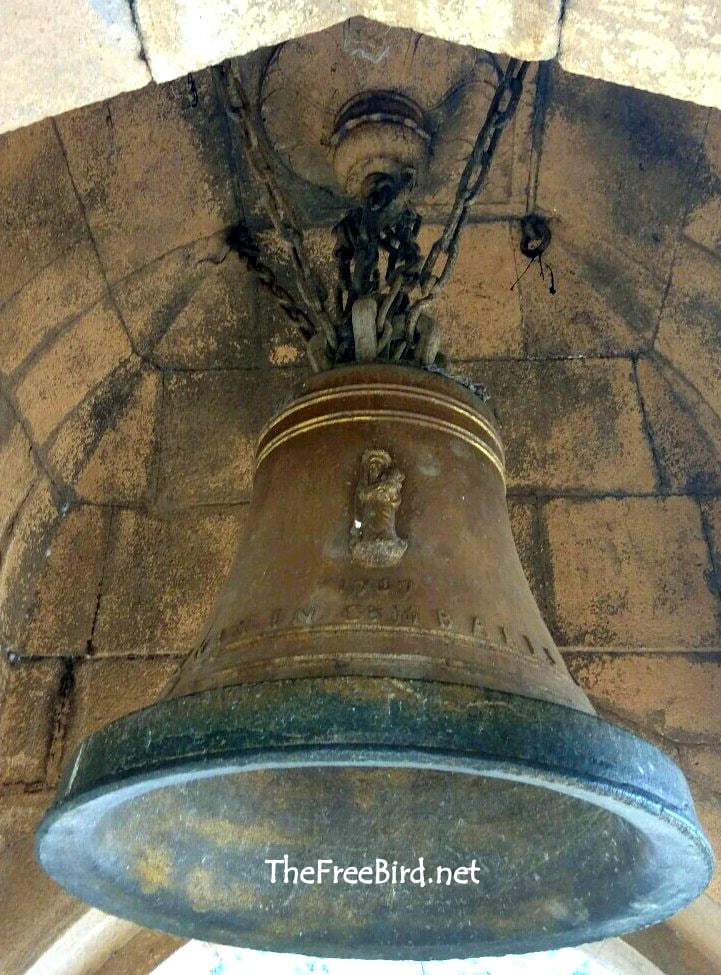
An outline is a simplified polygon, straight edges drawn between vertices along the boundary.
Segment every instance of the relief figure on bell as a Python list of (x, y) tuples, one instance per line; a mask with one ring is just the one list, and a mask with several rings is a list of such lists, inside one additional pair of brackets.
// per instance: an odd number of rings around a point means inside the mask
[(390, 455), (386, 450), (375, 448), (364, 452), (361, 459), (361, 474), (356, 487), (354, 502), (354, 516), (350, 534), (350, 544), (352, 559), (355, 563), (369, 567), (386, 567), (396, 565), (402, 558), (407, 548), (408, 542), (397, 535), (395, 520), (397, 511), (401, 503), (401, 491), (405, 476), (394, 464)]

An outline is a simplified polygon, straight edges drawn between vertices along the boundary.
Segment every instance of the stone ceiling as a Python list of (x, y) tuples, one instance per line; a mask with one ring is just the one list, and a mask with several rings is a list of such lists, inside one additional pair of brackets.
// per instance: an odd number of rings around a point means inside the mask
[[(0, 971), (15, 975), (83, 908), (42, 876), (31, 860), (31, 829), (50, 801), (61, 763), (81, 738), (107, 720), (153, 701), (197, 642), (238, 542), (251, 485), (254, 437), (275, 408), (290, 397), (306, 374), (299, 341), (281, 314), (224, 242), (227, 229), (243, 218), (260, 233), (266, 252), (282, 271), (283, 252), (270, 230), (223, 104), (218, 71), (207, 70), (44, 121), (0, 137), (0, 460), (0, 783)], [(508, 445), (510, 507), (517, 541), (537, 599), (572, 672), (602, 712), (653, 739), (680, 761), (691, 781), (702, 823), (721, 852), (721, 345), (721, 111), (576, 76), (542, 63), (536, 70), (488, 192), (474, 210), (454, 279), (436, 309), (454, 370), (487, 384)], [(310, 251), (321, 272), (332, 276), (330, 227), (343, 211), (343, 201), (302, 181), (280, 166), (282, 182), (303, 215)], [(548, 218), (553, 235), (545, 275), (519, 253), (519, 219), (534, 210)], [(426, 243), (435, 237), (445, 204), (442, 197), (424, 201)], [(243, 59), (249, 84), (258, 86), (269, 51)], [(408, 76), (433, 71), (420, 46)], [(336, 27), (315, 43), (333, 45)], [(718, 877), (709, 894), (721, 903)]]

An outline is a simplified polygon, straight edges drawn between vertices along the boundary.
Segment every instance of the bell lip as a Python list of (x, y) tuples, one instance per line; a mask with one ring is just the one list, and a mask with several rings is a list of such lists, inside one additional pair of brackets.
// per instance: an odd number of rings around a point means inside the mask
[[(688, 904), (705, 889), (713, 871), (714, 855), (696, 820), (691, 798), (683, 775), (673, 762), (653, 745), (594, 716), (548, 702), (459, 685), (422, 681), (403, 682), (426, 696), (432, 713), (444, 712), (446, 723), (455, 720), (445, 706), (475, 699), (485, 714), (486, 727), (474, 745), (466, 739), (470, 720), (460, 718), (455, 728), (421, 730), (422, 747), (410, 747), (399, 739), (419, 734), (420, 702), (410, 694), (383, 727), (383, 715), (390, 711), (381, 685), (395, 683), (383, 678), (305, 678), (256, 684), (235, 685), (164, 701), (117, 721), (86, 739), (72, 756), (58, 791), (59, 799), (47, 813), (36, 833), (36, 854), (44, 870), (70, 892), (104, 910), (148, 927), (225, 943), (238, 943), (239, 933), (193, 926), (189, 917), (170, 917), (143, 902), (135, 912), (118, 906), (112, 881), (95, 871), (91, 843), (72, 829), (74, 815), (126, 797), (190, 779), (268, 768), (328, 765), (402, 766), (511, 779), (571, 795), (607, 809), (633, 823), (656, 842), (674, 843), (687, 859), (686, 886), (650, 912), (595, 921), (569, 934), (540, 935), (475, 944), (459, 931), (446, 947), (380, 945), (376, 953), (365, 946), (361, 955), (348, 944), (320, 944), (239, 937), (244, 947), (336, 957), (427, 960), (546, 950), (620, 935), (659, 922)], [(366, 740), (362, 741), (349, 719), (347, 741), (338, 743), (336, 729), (327, 730), (328, 714), (342, 699), (348, 716), (358, 713), (347, 706), (350, 686), (365, 702)], [(277, 712), (280, 699), (287, 715), (305, 723), (306, 743), (298, 745), (298, 724), (285, 737), (272, 727), (259, 744), (257, 715)], [(187, 725), (210, 708), (217, 719), (215, 733), (225, 724), (225, 745), (201, 757), (212, 740), (212, 720), (202, 735)], [(650, 761), (647, 787), (643, 790), (624, 782), (638, 766), (640, 757)], [(98, 771), (120, 754), (128, 763), (102, 776)], [(537, 748), (539, 721), (546, 721), (548, 749)], [(399, 735), (394, 748), (383, 740), (389, 730)], [(601, 772), (611, 767), (617, 770), (616, 782)], [(629, 761), (619, 764), (617, 755), (626, 747)], [(153, 728), (165, 730), (165, 736), (148, 734)], [(478, 749), (486, 736), (491, 750)], [(506, 733), (513, 725), (516, 737), (509, 740)], [(526, 742), (526, 754), (521, 754), (520, 741)], [(247, 720), (241, 728), (244, 706)], [(565, 726), (561, 741), (556, 733)]]

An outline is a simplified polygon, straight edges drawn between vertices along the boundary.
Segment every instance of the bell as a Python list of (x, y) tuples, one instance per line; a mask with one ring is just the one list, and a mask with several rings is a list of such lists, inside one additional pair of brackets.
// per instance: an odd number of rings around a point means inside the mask
[(493, 416), (478, 395), (447, 377), (412, 367), (378, 363), (340, 367), (311, 378), (306, 393), (275, 417), (260, 435), (248, 534), (220, 597), (206, 638), (162, 702), (105, 727), (85, 741), (68, 764), (56, 802), (39, 829), (37, 848), (42, 867), (73, 894), (114, 915), (179, 935), (239, 946), (330, 957), (436, 960), (544, 950), (612, 937), (659, 921), (695, 899), (709, 881), (713, 861), (683, 776), (666, 755), (634, 735), (601, 721), (568, 673), (527, 585), (511, 534), (505, 499), (503, 446)]

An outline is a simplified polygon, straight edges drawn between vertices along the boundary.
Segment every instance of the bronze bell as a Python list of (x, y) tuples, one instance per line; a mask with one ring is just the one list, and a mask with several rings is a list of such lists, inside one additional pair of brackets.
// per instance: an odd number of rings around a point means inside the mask
[(374, 364), (338, 368), (311, 378), (306, 393), (272, 420), (260, 436), (248, 534), (218, 602), (209, 634), (161, 703), (105, 727), (82, 744), (68, 766), (55, 804), (39, 830), (38, 853), (45, 870), (74, 894), (111, 913), (176, 934), (235, 945), (332, 957), (434, 959), (544, 950), (615, 936), (661, 920), (696, 898), (709, 881), (713, 861), (680, 770), (655, 747), (596, 718), (590, 703), (569, 675), (529, 590), (512, 538), (505, 500), (503, 447), (493, 416), (477, 394), (444, 376), (410, 367)]

